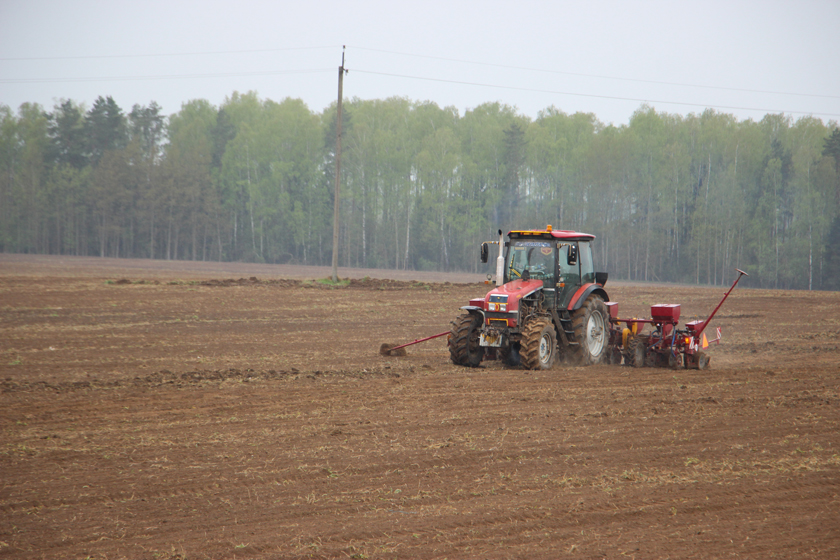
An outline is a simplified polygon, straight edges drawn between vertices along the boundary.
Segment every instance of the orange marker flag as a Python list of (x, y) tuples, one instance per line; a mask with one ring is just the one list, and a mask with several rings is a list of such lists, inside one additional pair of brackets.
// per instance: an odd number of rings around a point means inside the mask
[(709, 343), (706, 337), (705, 333), (703, 333), (702, 338), (702, 348), (704, 349), (708, 347), (709, 345)]

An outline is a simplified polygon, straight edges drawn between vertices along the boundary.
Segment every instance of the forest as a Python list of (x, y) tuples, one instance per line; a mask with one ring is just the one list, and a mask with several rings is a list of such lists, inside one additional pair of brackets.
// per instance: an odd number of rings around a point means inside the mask
[[(736, 266), (750, 273), (752, 286), (785, 289), (840, 289), (840, 131), (836, 122), (774, 114), (743, 121), (712, 109), (686, 116), (659, 112), (643, 104), (623, 126), (605, 125), (593, 114), (569, 114), (550, 106), (533, 119), (502, 103), (487, 103), (461, 113), (455, 108), (401, 98), (366, 100), (345, 100), (342, 116), (339, 266), (450, 271), (491, 272), (478, 260), (480, 242), (497, 239), (497, 230), (553, 227), (595, 234), (596, 267), (615, 279), (717, 285), (731, 283)], [(135, 258), (237, 261), (326, 265), (331, 264), (337, 113), (335, 104), (318, 113), (296, 98), (277, 101), (234, 92), (218, 107), (201, 98), (184, 103), (178, 112), (167, 117), (155, 102), (125, 111), (110, 97), (98, 97), (91, 107), (63, 99), (51, 109), (27, 102), (15, 111), (0, 103), (0, 252)]]

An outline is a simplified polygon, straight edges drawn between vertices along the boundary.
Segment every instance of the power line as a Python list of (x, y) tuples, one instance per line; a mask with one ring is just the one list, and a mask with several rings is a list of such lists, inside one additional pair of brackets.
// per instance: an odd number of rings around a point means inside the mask
[[(426, 59), (482, 66), (571, 76), (604, 79), (628, 82), (729, 91), (819, 98), (834, 99), (840, 99), (840, 96), (742, 88), (652, 80), (573, 72), (509, 65), (410, 53), (381, 49), (353, 46), (352, 48), (362, 51), (375, 52)], [(210, 51), (113, 55), (84, 55), (29, 57), (0, 57), (0, 61), (74, 60), (99, 59), (157, 58), (162, 57), (193, 56), (260, 53), (294, 51), (337, 49), (342, 45), (326, 45), (320, 46), (253, 49)]]
[[(354, 72), (392, 77), (475, 86), (496, 88), (530, 92), (573, 96), (648, 103), (653, 103), (722, 109), (755, 111), (769, 113), (815, 114), (811, 111), (797, 111), (721, 105), (713, 105), (694, 103), (612, 96), (530, 88), (453, 80), (371, 71), (354, 68)], [(820, 115), (836, 117), (840, 117), (840, 114), (819, 112)]]
[[(592, 94), (502, 85), (409, 75), (358, 69), (354, 72), (408, 79), (530, 92), (593, 98), (697, 107), (776, 113), (815, 114), (811, 111), (797, 111), (721, 105), (717, 105)], [(0, 84), (63, 83), (190, 79), (303, 74), (333, 72), (329, 69), (313, 69), (214, 73), (125, 76), (113, 76), (54, 78), (0, 78)], [(756, 93), (764, 93), (834, 99), (840, 99), (840, 96), (832, 96), (756, 90), (633, 79), (566, 72), (471, 61), (361, 47), (354, 48), (362, 50), (452, 62), (547, 73), (600, 78), (634, 82)], [(130, 58), (255, 53), (336, 48), (334, 45), (321, 47), (298, 47), (267, 49), (260, 49), (124, 55), (103, 55), (52, 57), (0, 58), (0, 61), (19, 60), (52, 60)], [(830, 117), (840, 117), (839, 113), (815, 113)]]
[(94, 59), (148, 58), (161, 57), (189, 56), (208, 55), (237, 54), (244, 54), (268, 52), (276, 52), (302, 50), (335, 49), (341, 46), (332, 46), (298, 47), (262, 49), (211, 51), (179, 52), (171, 53), (137, 54), (115, 55), (87, 55), (65, 56), (25, 57), (1, 57), (0, 61), (26, 61), (49, 60), (71, 60)]
[(156, 80), (209, 78), (254, 76), (277, 75), (304, 74), (332, 72), (334, 69), (306, 69), (302, 70), (270, 71), (193, 74), (157, 75), (135, 76), (88, 77), (68, 78), (40, 78), (18, 79), (4, 79), (0, 78), (0, 83), (7, 84), (47, 83), (113, 81)]
[(685, 87), (689, 87), (740, 92), (797, 96), (834, 99), (840, 99), (838, 95), (828, 95), (761, 90), (707, 85), (628, 78), (593, 74), (577, 73), (564, 71), (535, 68), (456, 59), (427, 55), (422, 55), (361, 47), (352, 47), (359, 50), (391, 54), (451, 62), (501, 68), (581, 77), (605, 79), (629, 82)]

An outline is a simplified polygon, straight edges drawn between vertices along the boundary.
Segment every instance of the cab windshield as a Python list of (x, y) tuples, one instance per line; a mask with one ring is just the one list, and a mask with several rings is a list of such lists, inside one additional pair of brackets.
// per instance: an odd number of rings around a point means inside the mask
[(525, 275), (531, 279), (548, 280), (552, 278), (555, 265), (554, 251), (551, 243), (546, 241), (512, 241), (507, 254), (505, 272), (506, 281), (519, 280)]

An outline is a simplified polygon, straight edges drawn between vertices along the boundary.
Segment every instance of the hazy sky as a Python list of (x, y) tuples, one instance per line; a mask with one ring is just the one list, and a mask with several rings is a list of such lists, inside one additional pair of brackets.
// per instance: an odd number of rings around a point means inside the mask
[(581, 1), (577, 2), (464, 0), (434, 1), (162, 1), (0, 0), (0, 102), (16, 110), (22, 102), (38, 102), (50, 110), (59, 99), (69, 98), (90, 106), (97, 96), (111, 95), (127, 113), (135, 103), (159, 102), (167, 115), (178, 111), (184, 101), (201, 97), (217, 105), (233, 92), (257, 91), (262, 99), (302, 98), (317, 113), (335, 101), (342, 45), (346, 45), (345, 98), (378, 99), (397, 96), (455, 107), (462, 113), (485, 102), (502, 101), (529, 117), (552, 105), (568, 113), (592, 112), (604, 123), (624, 124), (643, 102), (670, 113), (700, 113), (707, 107), (757, 121), (768, 111), (840, 121), (840, 1)]

